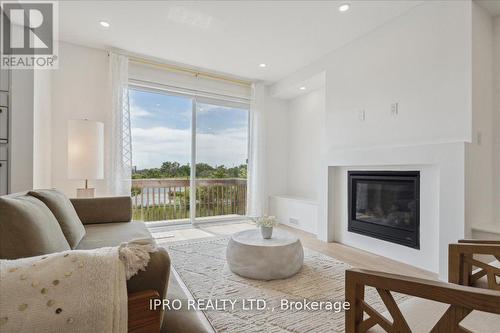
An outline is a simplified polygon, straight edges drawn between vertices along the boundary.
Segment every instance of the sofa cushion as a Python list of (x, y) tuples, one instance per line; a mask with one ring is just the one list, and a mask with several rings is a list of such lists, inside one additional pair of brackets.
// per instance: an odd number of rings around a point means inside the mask
[[(434, 326), (445, 312), (450, 305), (419, 298), (413, 297), (398, 305), (413, 333), (426, 332), (430, 332)], [(495, 327), (500, 327), (500, 315), (478, 311), (473, 311), (461, 321), (460, 325), (465, 328), (473, 332), (492, 332)], [(378, 332), (386, 332), (378, 325), (367, 331), (371, 333)], [(387, 312), (381, 313), (390, 320), (390, 314)]]
[(131, 222), (105, 223), (99, 224), (93, 224), (85, 225), (86, 234), (77, 247), (77, 249), (92, 249), (100, 247), (117, 246), (123, 242), (127, 242), (136, 239), (144, 239), (153, 238), (143, 222), (137, 222), (133, 221)]
[(105, 223), (124, 222), (130, 221), (132, 218), (132, 204), (131, 197), (127, 196), (121, 196), (117, 197), (82, 198), (70, 199), (75, 209), (83, 224)]
[(68, 198), (62, 192), (55, 190), (36, 190), (34, 191), (30, 191), (28, 194), (35, 197), (43, 202), (49, 208), (56, 218), (60, 225), (63, 233), (72, 249), (74, 250), (85, 234), (85, 229), (72, 204)]
[(70, 250), (70, 247), (64, 235), (58, 222), (53, 214), (43, 202), (31, 196), (22, 195), (15, 197), (0, 197), (0, 258), (5, 259), (15, 259), (46, 254), (56, 252)]

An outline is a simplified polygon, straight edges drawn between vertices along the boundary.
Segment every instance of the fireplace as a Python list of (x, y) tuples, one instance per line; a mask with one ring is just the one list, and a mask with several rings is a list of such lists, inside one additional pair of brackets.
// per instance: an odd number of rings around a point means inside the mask
[(419, 193), (420, 173), (416, 171), (348, 171), (348, 231), (364, 235), (418, 249), (420, 248), (419, 231)]

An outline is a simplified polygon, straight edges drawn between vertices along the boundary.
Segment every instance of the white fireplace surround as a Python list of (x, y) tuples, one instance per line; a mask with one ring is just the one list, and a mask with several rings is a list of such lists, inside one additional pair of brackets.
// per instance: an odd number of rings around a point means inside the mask
[[(439, 274), (440, 279), (447, 279), (448, 244), (464, 237), (465, 225), (465, 146), (464, 142), (392, 147), (381, 147), (353, 149), (331, 149), (323, 159), (319, 201), (318, 238), (327, 241), (335, 241), (416, 266)], [(420, 250), (415, 249), (347, 231), (348, 216), (347, 201), (347, 174), (348, 170), (387, 170), (392, 171), (409, 170), (420, 171)]]

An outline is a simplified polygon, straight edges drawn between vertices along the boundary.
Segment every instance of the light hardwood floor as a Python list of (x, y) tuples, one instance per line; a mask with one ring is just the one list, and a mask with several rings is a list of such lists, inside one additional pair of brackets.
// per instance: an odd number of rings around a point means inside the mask
[[(318, 240), (314, 235), (291, 227), (280, 225), (279, 228), (284, 229), (294, 234), (299, 237), (304, 247), (308, 248), (347, 263), (355, 267), (417, 277), (431, 279), (437, 279), (437, 275), (431, 272), (375, 254), (338, 243), (328, 243)], [(151, 228), (154, 237), (164, 242), (177, 241), (227, 235), (243, 230), (254, 229), (255, 225), (246, 221), (236, 221), (238, 222), (214, 223), (201, 224), (195, 227), (188, 225), (183, 225), (159, 227)]]

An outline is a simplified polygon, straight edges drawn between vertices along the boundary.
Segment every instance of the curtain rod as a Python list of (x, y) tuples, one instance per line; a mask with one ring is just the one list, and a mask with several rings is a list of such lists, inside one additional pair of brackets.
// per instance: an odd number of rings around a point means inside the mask
[(228, 82), (248, 87), (250, 87), (253, 83), (249, 81), (230, 78), (215, 74), (198, 71), (182, 67), (148, 60), (132, 56), (129, 56), (129, 61), (135, 63), (140, 64), (147, 65), (170, 71), (193, 75), (193, 76)]

